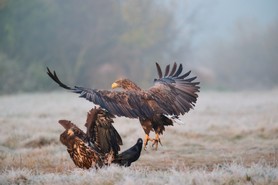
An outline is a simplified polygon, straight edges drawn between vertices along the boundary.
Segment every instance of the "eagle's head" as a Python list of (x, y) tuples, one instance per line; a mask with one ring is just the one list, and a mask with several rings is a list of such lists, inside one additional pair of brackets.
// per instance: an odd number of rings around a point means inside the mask
[(112, 85), (112, 89), (119, 88), (121, 88), (125, 90), (140, 90), (142, 89), (135, 84), (135, 83), (128, 79), (118, 79), (120, 80), (116, 80)]
[(71, 129), (67, 129), (60, 135), (60, 139), (61, 143), (68, 147), (72, 145), (72, 139), (74, 138), (70, 137), (74, 135), (74, 131)]

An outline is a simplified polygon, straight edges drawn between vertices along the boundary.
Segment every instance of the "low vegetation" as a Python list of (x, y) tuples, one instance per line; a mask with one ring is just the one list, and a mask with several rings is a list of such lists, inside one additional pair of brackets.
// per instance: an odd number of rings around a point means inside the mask
[[(140, 159), (128, 168), (121, 167), (114, 165), (97, 170), (93, 169), (83, 170), (75, 167), (64, 147), (59, 141), (59, 136), (63, 129), (58, 123), (58, 119), (68, 119), (78, 124), (83, 130), (87, 111), (93, 106), (90, 102), (77, 98), (75, 94), (57, 92), (53, 93), (37, 94), (5, 95), (0, 97), (0, 184), (194, 184), (278, 184), (278, 117), (277, 113), (278, 107), (277, 89), (268, 91), (254, 92), (202, 92), (194, 110), (182, 117), (184, 125), (177, 124), (173, 127), (166, 127), (167, 131), (161, 137), (162, 144), (156, 152), (149, 145), (147, 151), (143, 151)], [(116, 118), (114, 125), (123, 138), (122, 150), (127, 149), (135, 143), (138, 137), (143, 137), (144, 133), (138, 121), (124, 118)]]

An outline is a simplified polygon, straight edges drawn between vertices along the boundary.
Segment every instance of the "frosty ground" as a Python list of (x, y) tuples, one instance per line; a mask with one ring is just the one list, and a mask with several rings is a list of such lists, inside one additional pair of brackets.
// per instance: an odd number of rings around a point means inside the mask
[[(59, 136), (63, 130), (57, 121), (61, 119), (68, 119), (75, 123), (81, 128), (85, 130), (84, 125), (87, 111), (93, 107), (92, 103), (80, 98), (75, 94), (67, 92), (57, 92), (0, 96), (0, 184), (157, 184), (278, 184), (278, 89), (273, 90), (233, 92), (219, 92), (205, 91), (201, 92), (195, 108), (181, 118), (185, 125), (176, 124), (172, 127), (167, 127), (165, 132), (161, 137), (162, 145), (155, 152), (149, 144), (146, 151), (142, 151), (140, 159), (129, 168), (120, 167), (115, 165), (97, 170), (93, 169), (85, 170), (76, 168), (70, 158), (65, 148), (59, 141)], [(114, 125), (122, 137), (124, 143), (122, 151), (133, 145), (139, 137), (143, 137), (144, 133), (137, 119), (116, 118)]]

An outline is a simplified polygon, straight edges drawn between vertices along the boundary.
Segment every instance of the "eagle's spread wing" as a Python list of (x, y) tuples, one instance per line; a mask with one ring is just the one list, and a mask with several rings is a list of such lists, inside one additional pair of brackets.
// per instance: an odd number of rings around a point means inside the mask
[(88, 112), (85, 126), (87, 127), (87, 135), (90, 141), (97, 150), (104, 154), (108, 153), (112, 150), (114, 154), (114, 155), (118, 154), (118, 151), (120, 151), (120, 146), (118, 145), (122, 145), (122, 140), (119, 134), (116, 129), (112, 125), (114, 116), (112, 115), (108, 112), (100, 108), (93, 108)]
[(182, 75), (183, 68), (181, 63), (178, 67), (175, 62), (172, 69), (170, 69), (170, 65), (166, 66), (164, 77), (160, 66), (156, 64), (159, 76), (159, 78), (155, 80), (155, 85), (146, 91), (140, 90), (115, 91), (101, 90), (93, 89), (75, 86), (76, 87), (70, 87), (61, 82), (54, 71), (53, 74), (47, 67), (47, 74), (57, 83), (62, 87), (77, 93), (82, 97), (102, 107), (112, 114), (119, 116), (123, 116), (131, 118), (139, 118), (143, 119), (147, 118), (151, 118), (156, 114), (164, 114), (177, 115), (186, 113), (193, 107), (198, 97), (197, 92), (199, 92), (199, 82), (193, 82), (197, 77), (188, 78), (190, 71)]
[(176, 115), (183, 114), (189, 111), (193, 107), (196, 102), (198, 96), (196, 92), (199, 92), (199, 82), (192, 82), (197, 78), (195, 77), (188, 78), (190, 71), (182, 75), (183, 67), (181, 63), (178, 67), (175, 62), (170, 72), (170, 65), (166, 65), (164, 76), (160, 67), (156, 62), (157, 71), (158, 71), (159, 78), (154, 80), (154, 86), (149, 89), (148, 91), (152, 96), (160, 107), (162, 109), (171, 115)]
[(132, 91), (116, 91), (100, 90), (81, 87), (76, 86), (74, 87), (70, 87), (61, 82), (55, 72), (54, 70), (53, 74), (47, 67), (47, 74), (58, 84), (62, 87), (66, 89), (70, 90), (76, 93), (80, 94), (80, 96), (100, 106), (116, 116), (123, 116), (131, 118), (137, 118), (139, 117), (144, 118), (153, 116), (153, 111), (151, 107), (146, 103), (144, 92)]

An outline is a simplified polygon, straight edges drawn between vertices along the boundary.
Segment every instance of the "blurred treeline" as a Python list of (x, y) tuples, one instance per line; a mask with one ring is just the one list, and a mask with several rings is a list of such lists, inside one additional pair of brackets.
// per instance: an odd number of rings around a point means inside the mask
[(175, 23), (173, 11), (174, 5), (169, 4), (166, 6), (158, 1), (140, 0), (117, 1), (113, 0), (84, 0), (80, 1), (70, 0), (0, 0), (0, 66), (1, 80), (0, 93), (7, 93), (21, 91), (29, 91), (50, 89), (57, 88), (46, 75), (46, 66), (56, 70), (63, 81), (73, 84), (91, 85), (95, 88), (109, 88), (112, 81), (119, 77), (126, 76), (142, 85), (149, 82), (157, 74), (153, 74), (155, 67), (154, 62), (162, 60), (168, 63), (171, 56), (188, 43), (185, 43), (181, 46), (175, 46), (180, 32)]
[(199, 7), (192, 9), (188, 7), (181, 9), (184, 4), (179, 1), (121, 0), (84, 0), (80, 1), (72, 0), (0, 0), (0, 94), (27, 91), (43, 91), (58, 88), (46, 75), (46, 66), (56, 70), (62, 81), (66, 83), (105, 89), (110, 87), (111, 82), (120, 77), (127, 77), (147, 89), (152, 83), (152, 79), (157, 76), (154, 63), (159, 61), (163, 66), (174, 61), (185, 64), (188, 69), (193, 69), (193, 73), (198, 75), (203, 87), (222, 89), (237, 89), (259, 87), (275, 87), (278, 83), (278, 63), (277, 46), (278, 24), (273, 24), (266, 28), (262, 28), (257, 25), (247, 24), (243, 21), (232, 34), (229, 39), (216, 38), (198, 46), (192, 47), (196, 35), (205, 30), (208, 25), (204, 24), (205, 17), (198, 13), (204, 11), (204, 7)]

